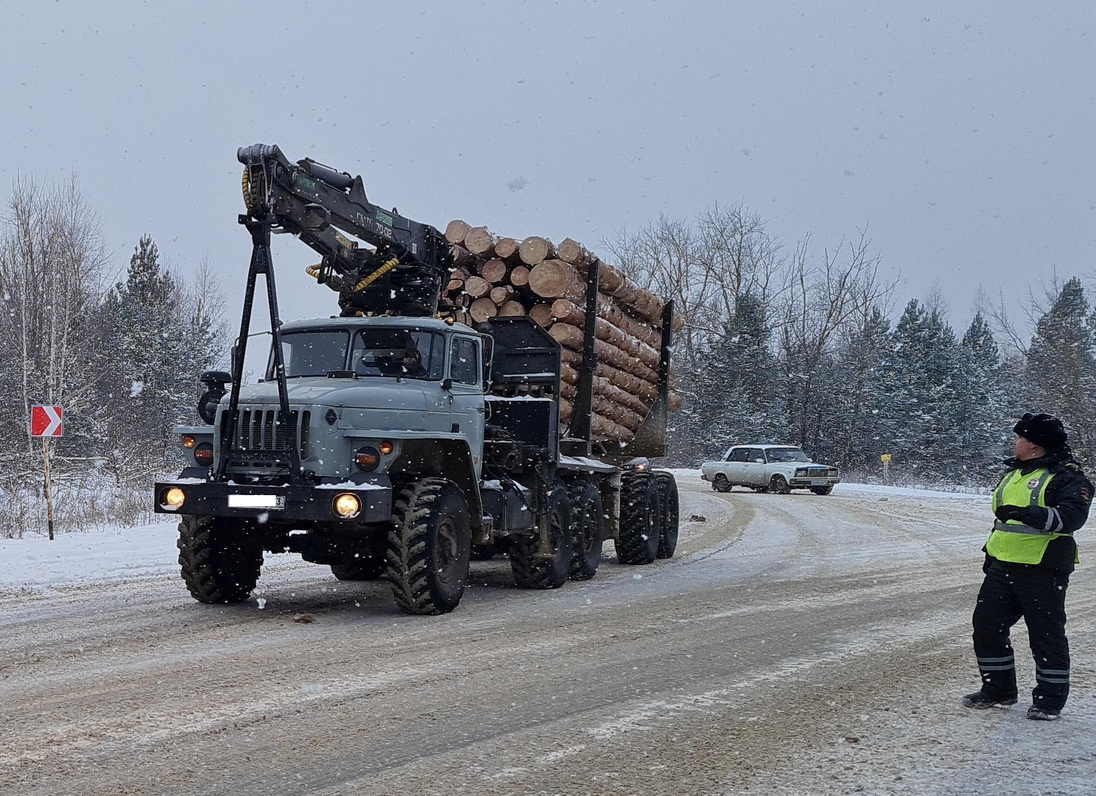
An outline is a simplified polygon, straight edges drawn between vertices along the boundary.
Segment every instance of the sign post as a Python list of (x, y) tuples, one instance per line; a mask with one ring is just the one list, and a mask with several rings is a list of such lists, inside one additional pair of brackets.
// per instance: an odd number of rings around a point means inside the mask
[(884, 483), (888, 483), (889, 467), (892, 457), (888, 452), (879, 456), (882, 463), (883, 471), (883, 477)]
[(49, 439), (54, 438), (59, 438), (63, 436), (63, 407), (54, 405), (34, 405), (31, 412), (30, 425), (30, 434), (32, 438), (41, 438), (43, 442), (44, 472), (44, 494), (47, 512), (48, 538), (54, 540), (54, 523), (52, 501), (49, 450)]

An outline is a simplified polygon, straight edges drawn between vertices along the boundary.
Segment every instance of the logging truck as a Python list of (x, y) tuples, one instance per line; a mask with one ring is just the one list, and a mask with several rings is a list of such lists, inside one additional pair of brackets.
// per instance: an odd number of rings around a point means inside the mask
[[(187, 464), (177, 478), (155, 483), (155, 512), (179, 515), (179, 557), (183, 579), (195, 600), (208, 603), (243, 602), (257, 585), (264, 551), (299, 553), (307, 561), (328, 566), (339, 580), (388, 579), (397, 606), (412, 615), (453, 611), (464, 593), (471, 559), (506, 554), (518, 587), (544, 590), (596, 575), (606, 539), (612, 539), (622, 564), (642, 565), (673, 556), (678, 541), (678, 496), (673, 474), (651, 468), (666, 447), (673, 309), (570, 239), (556, 246), (545, 238), (506, 239), (461, 222), (450, 222), (445, 234), (369, 202), (362, 180), (308, 159), (291, 164), (275, 145), (240, 148), (245, 209), (238, 221), (252, 234), (252, 255), (231, 372), (206, 371), (198, 412), (205, 424), (176, 429)], [(340, 316), (282, 323), (269, 244), (273, 231), (294, 234), (323, 256), (307, 272), (339, 293)], [(272, 346), (262, 380), (244, 385), (243, 370), (258, 276), (264, 276)]]

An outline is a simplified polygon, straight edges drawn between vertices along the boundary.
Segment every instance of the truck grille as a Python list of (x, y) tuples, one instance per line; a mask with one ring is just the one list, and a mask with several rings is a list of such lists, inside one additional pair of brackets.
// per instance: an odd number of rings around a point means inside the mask
[(277, 422), (279, 409), (240, 408), (236, 443), (240, 449), (270, 451), (285, 450), (287, 446), (287, 437), (296, 443), (301, 461), (307, 458), (309, 453), (311, 412), (306, 409), (303, 414), (296, 410), (291, 410), (288, 426)]

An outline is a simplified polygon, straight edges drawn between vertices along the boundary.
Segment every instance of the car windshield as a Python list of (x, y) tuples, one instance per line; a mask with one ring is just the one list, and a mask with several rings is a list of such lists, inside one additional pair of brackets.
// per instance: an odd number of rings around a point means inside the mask
[(355, 335), (351, 360), (351, 366), (358, 376), (383, 376), (431, 380), (438, 380), (442, 378), (444, 363), (444, 339), (442, 334), (421, 330), (390, 327), (375, 327), (361, 330)]
[(768, 462), (773, 463), (808, 462), (809, 460), (803, 451), (797, 448), (773, 448), (767, 450)]
[[(326, 376), (329, 372), (345, 369), (349, 334), (346, 330), (312, 331), (288, 332), (282, 334), (282, 348), (286, 377)], [(265, 378), (274, 380), (273, 345)]]

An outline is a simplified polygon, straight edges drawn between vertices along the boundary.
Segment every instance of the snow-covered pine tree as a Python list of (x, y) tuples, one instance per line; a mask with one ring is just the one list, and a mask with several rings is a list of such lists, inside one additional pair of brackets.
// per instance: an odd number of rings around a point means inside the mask
[(944, 479), (954, 467), (954, 458), (962, 452), (956, 450), (954, 436), (960, 386), (958, 375), (961, 365), (956, 338), (939, 307), (928, 310), (916, 298), (908, 303), (891, 336), (891, 352), (886, 370), (885, 409), (881, 425), (895, 459), (892, 467), (895, 477)]
[(707, 457), (720, 454), (732, 443), (780, 441), (776, 380), (777, 369), (770, 344), (770, 330), (763, 305), (754, 295), (747, 293), (740, 296), (733, 313), (726, 322), (720, 335), (709, 344), (697, 377), (696, 390), (688, 424), (691, 435)]
[(956, 445), (955, 432), (961, 421), (962, 390), (961, 375), (963, 364), (958, 340), (941, 307), (936, 306), (929, 311), (926, 319), (925, 336), (922, 344), (927, 382), (925, 386), (927, 390), (923, 408), (925, 424), (925, 437), (922, 441), (923, 472), (938, 480), (949, 481), (969, 452)]
[(106, 295), (101, 314), (108, 327), (106, 368), (110, 368), (109, 416), (106, 421), (108, 453), (115, 474), (121, 480), (146, 478), (159, 470), (169, 455), (170, 429), (177, 419), (183, 400), (190, 395), (183, 386), (196, 375), (189, 372), (192, 330), (185, 327), (180, 316), (185, 310), (182, 289), (174, 277), (161, 268), (156, 243), (147, 235), (141, 238), (132, 255), (125, 281), (119, 283)]
[(1026, 369), (1027, 385), (1027, 406), (1014, 408), (1012, 415), (1024, 410), (1048, 412), (1060, 416), (1070, 433), (1071, 444), (1079, 459), (1090, 463), (1096, 461), (1096, 390), (1096, 325), (1080, 280), (1075, 277), (1065, 282), (1052, 305), (1038, 321), (1027, 355)]
[(987, 484), (999, 473), (1001, 460), (1007, 452), (1008, 429), (1005, 417), (1009, 401), (1004, 385), (999, 348), (989, 326), (981, 312), (977, 312), (963, 336), (960, 349), (961, 366), (958, 376), (960, 386), (955, 429), (956, 443), (962, 454), (957, 461), (955, 477), (971, 484)]
[(890, 322), (879, 307), (874, 307), (859, 326), (847, 334), (837, 354), (836, 377), (833, 383), (833, 395), (839, 421), (834, 424), (833, 462), (844, 469), (865, 472), (878, 472), (880, 454), (890, 452), (883, 426), (887, 359), (889, 351)]

